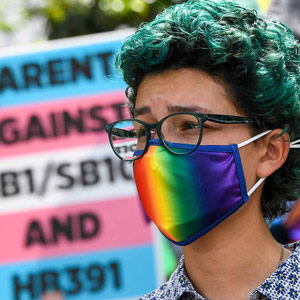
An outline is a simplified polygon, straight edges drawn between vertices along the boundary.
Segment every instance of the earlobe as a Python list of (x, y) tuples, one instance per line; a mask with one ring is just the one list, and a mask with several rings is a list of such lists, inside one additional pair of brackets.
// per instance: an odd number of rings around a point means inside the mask
[(288, 133), (284, 133), (284, 134), (280, 136), (282, 129), (275, 129), (270, 132), (263, 140), (262, 150), (262, 154), (258, 165), (257, 172), (257, 177), (261, 178), (269, 176), (281, 167), (285, 162), (288, 156), (289, 151), (290, 147), (290, 141)]

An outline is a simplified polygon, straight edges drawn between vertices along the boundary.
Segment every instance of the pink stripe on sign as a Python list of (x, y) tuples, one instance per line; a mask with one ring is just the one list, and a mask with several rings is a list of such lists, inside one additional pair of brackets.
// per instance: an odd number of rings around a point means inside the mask
[(24, 154), (29, 153), (74, 147), (80, 145), (93, 145), (97, 144), (108, 143), (108, 138), (104, 128), (105, 124), (121, 118), (125, 118), (129, 117), (125, 108), (121, 108), (119, 104), (124, 104), (125, 100), (124, 92), (115, 92), (113, 93), (89, 96), (49, 102), (13, 108), (0, 109), (0, 157)]
[(128, 247), (148, 244), (152, 243), (151, 229), (145, 220), (140, 204), (136, 197), (127, 198), (108, 201), (95, 202), (77, 205), (59, 207), (15, 214), (0, 215), (0, 234), (1, 238), (0, 257), (0, 263), (6, 263), (18, 261), (33, 260), (37, 260), (49, 257), (109, 249), (116, 249), (122, 247)]

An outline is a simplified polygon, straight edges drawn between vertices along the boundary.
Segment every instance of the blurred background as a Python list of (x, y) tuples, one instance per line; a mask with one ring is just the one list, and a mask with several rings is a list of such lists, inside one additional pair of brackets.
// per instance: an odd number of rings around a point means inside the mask
[[(181, 2), (178, 0), (74, 0), (2, 0), (0, 4), (0, 45), (3, 46), (37, 42), (50, 39), (56, 39), (109, 31), (127, 27), (136, 27), (142, 22), (148, 21), (154, 18), (157, 13), (172, 4)], [(270, 14), (279, 18), (286, 22), (297, 31), (299, 27), (299, 1), (295, 0), (274, 0), (270, 7), (271, 0), (235, 0), (238, 2), (252, 7), (265, 14), (270, 10)]]
[[(174, 247), (157, 232), (142, 211), (134, 186), (131, 167), (114, 158), (103, 126), (107, 123), (128, 116), (125, 106), (124, 83), (113, 67), (114, 58), (123, 40), (140, 24), (151, 20), (166, 7), (182, 1), (170, 0), (0, 0), (0, 222), (0, 299), (11, 300), (64, 299), (81, 300), (135, 299), (155, 288), (168, 278), (175, 268), (182, 252), (180, 247)], [(259, 14), (283, 21), (292, 28), (296, 36), (300, 38), (300, 0), (235, 0), (257, 10)], [(278, 241), (285, 243), (296, 241), (300, 239), (300, 203), (291, 206), (291, 213), (272, 223), (271, 230)]]

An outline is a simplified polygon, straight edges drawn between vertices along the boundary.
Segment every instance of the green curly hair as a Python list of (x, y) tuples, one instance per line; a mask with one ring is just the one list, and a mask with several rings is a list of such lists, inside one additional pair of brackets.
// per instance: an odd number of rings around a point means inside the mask
[[(193, 0), (172, 6), (160, 14), (150, 23), (142, 24), (136, 32), (125, 41), (116, 59), (116, 67), (121, 71), (128, 86), (126, 93), (131, 111), (134, 107), (137, 91), (141, 81), (148, 73), (157, 73), (172, 69), (174, 70), (185, 67), (194, 68), (205, 72), (222, 83), (237, 107), (247, 116), (256, 120), (253, 132), (260, 132), (268, 128), (281, 128), (289, 133), (291, 140), (300, 139), (300, 47), (289, 28), (283, 24), (279, 22), (258, 17), (257, 12), (250, 8), (245, 8), (234, 2), (221, 0)], [(290, 201), (294, 201), (300, 198), (300, 156), (296, 149), (291, 149), (287, 160), (283, 166), (266, 179), (261, 202), (262, 211), (265, 218), (273, 219), (286, 212)]]

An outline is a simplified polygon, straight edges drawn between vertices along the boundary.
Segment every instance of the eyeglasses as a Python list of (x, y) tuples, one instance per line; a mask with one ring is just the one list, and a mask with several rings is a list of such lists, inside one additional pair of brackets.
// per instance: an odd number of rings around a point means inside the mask
[[(252, 119), (244, 117), (227, 115), (208, 114), (196, 113), (186, 113), (175, 113), (167, 116), (156, 123), (151, 124), (135, 119), (124, 119), (106, 125), (105, 128), (109, 136), (111, 146), (115, 154), (123, 161), (133, 161), (139, 159), (147, 152), (149, 145), (149, 141), (155, 133), (167, 151), (175, 155), (186, 155), (192, 153), (200, 145), (202, 138), (204, 125), (206, 121), (209, 121), (222, 124), (245, 124), (252, 125), (256, 122)], [(190, 145), (185, 149), (172, 148), (172, 143), (180, 143)]]

